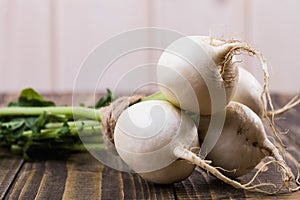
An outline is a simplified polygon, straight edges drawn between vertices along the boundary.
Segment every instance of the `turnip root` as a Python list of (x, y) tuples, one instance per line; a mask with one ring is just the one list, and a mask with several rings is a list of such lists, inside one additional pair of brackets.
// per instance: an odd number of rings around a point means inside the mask
[(188, 36), (179, 39), (170, 44), (162, 54), (157, 65), (157, 80), (161, 91), (170, 102), (184, 110), (186, 110), (203, 115), (209, 115), (223, 110), (228, 103), (232, 98), (236, 90), (238, 79), (238, 70), (234, 60), (234, 56), (242, 51), (247, 52), (252, 55), (256, 55), (261, 63), (264, 72), (265, 82), (263, 86), (263, 93), (268, 93), (268, 80), (269, 76), (266, 63), (260, 52), (241, 42), (234, 40), (225, 41), (211, 38), (207, 36)]
[[(157, 65), (157, 79), (161, 91), (168, 101), (184, 110), (205, 115), (211, 115), (223, 111), (234, 95), (237, 87), (238, 79), (238, 68), (235, 64), (236, 62), (235, 55), (241, 52), (246, 52), (257, 57), (261, 64), (264, 75), (264, 81), (260, 98), (261, 105), (265, 105), (269, 104), (272, 113), (274, 109), (268, 87), (269, 79), (268, 66), (262, 54), (245, 43), (235, 40), (230, 40), (226, 41), (215, 39), (205, 36), (187, 36), (179, 39), (170, 44), (162, 54)], [(280, 143), (283, 148), (284, 146), (279, 136), (279, 131), (275, 128), (274, 115), (269, 117), (265, 106), (260, 106), (264, 111), (257, 111), (261, 115), (266, 118), (276, 138)], [(203, 145), (203, 150), (207, 149), (207, 143), (217, 137), (209, 134)], [(253, 104), (259, 104), (257, 101)]]
[[(120, 156), (132, 169), (138, 173), (145, 179), (152, 182), (163, 184), (176, 182), (182, 180), (191, 174), (196, 164), (203, 169), (211, 173), (224, 182), (237, 188), (241, 188), (247, 190), (252, 190), (263, 191), (258, 187), (265, 186), (277, 187), (274, 184), (266, 183), (255, 185), (251, 185), (252, 181), (244, 185), (227, 177), (214, 167), (210, 165), (210, 161), (205, 161), (195, 154), (189, 149), (198, 149), (199, 145), (197, 137), (197, 130), (193, 121), (187, 116), (171, 104), (165, 101), (151, 100), (152, 101), (141, 102), (131, 106), (124, 111), (120, 116), (115, 127), (114, 140), (116, 149)], [(278, 158), (279, 162), (283, 162), (278, 152), (267, 142), (262, 142), (266, 152), (270, 152), (274, 153), (274, 157)], [(261, 139), (265, 139), (263, 135)]]
[[(225, 43), (222, 41), (210, 38), (206, 36), (187, 36), (179, 39), (170, 44), (162, 54), (157, 65), (157, 78), (161, 91), (169, 101), (178, 106), (182, 109), (201, 114), (206, 115), (223, 109), (233, 96), (237, 80), (237, 68), (229, 61), (225, 64), (223, 63), (226, 55), (233, 47), (239, 44), (234, 42), (230, 43)], [(221, 73), (221, 68), (225, 70)]]
[[(223, 169), (222, 173), (230, 177), (239, 177), (251, 171), (264, 157), (269, 156), (273, 157), (280, 168), (282, 173), (283, 181), (286, 185), (290, 182), (289, 181), (295, 179), (290, 169), (286, 164), (278, 150), (271, 141), (267, 138), (262, 121), (250, 108), (240, 103), (232, 101), (228, 105), (226, 109), (226, 117), (224, 127), (215, 147), (208, 154), (206, 158), (212, 161), (212, 165)], [(210, 119), (209, 117), (201, 117), (199, 128), (199, 135), (200, 141), (204, 139)]]
[(116, 149), (121, 158), (135, 171), (139, 173), (146, 180), (157, 183), (171, 183), (179, 181), (187, 177), (193, 172), (195, 165), (178, 159), (171, 153), (176, 146), (183, 146), (189, 149), (190, 148), (194, 147), (199, 149), (199, 145), (196, 126), (192, 120), (183, 114), (171, 104), (165, 101), (152, 100), (135, 104), (124, 111), (119, 118), (116, 125), (114, 133), (114, 140)]
[[(283, 148), (285, 146), (282, 142), (278, 135), (278, 132), (274, 124), (274, 115), (281, 114), (289, 110), (300, 103), (300, 97), (296, 96), (288, 103), (283, 107), (277, 110), (273, 109), (272, 103), (270, 104), (272, 109), (273, 110), (267, 111), (267, 105), (266, 96), (263, 87), (252, 74), (243, 68), (238, 67), (239, 75), (237, 86), (237, 88), (232, 99), (234, 101), (236, 101), (245, 105), (251, 109), (261, 118), (266, 118), (273, 131), (273, 133)], [(269, 98), (271, 103), (270, 96)], [(269, 118), (271, 115), (271, 119)]]
[[(261, 63), (264, 77), (264, 82), (262, 86), (262, 91), (260, 95), (260, 104), (257, 100), (257, 97), (253, 97), (254, 102), (246, 104), (251, 107), (262, 117), (266, 118), (276, 138), (282, 147), (285, 147), (279, 136), (279, 132), (275, 126), (274, 117), (275, 113), (268, 87), (269, 79), (268, 66), (262, 54), (245, 43), (235, 40), (230, 40), (226, 41), (204, 36), (188, 36), (179, 39), (170, 44), (162, 54), (157, 65), (157, 80), (161, 91), (168, 101), (184, 110), (205, 115), (209, 115), (223, 111), (234, 95), (237, 87), (238, 79), (238, 68), (235, 64), (235, 55), (245, 52), (251, 55), (255, 55)], [(254, 108), (251, 104), (257, 105), (262, 104), (258, 108)], [(270, 111), (265, 110), (268, 104), (270, 108)], [(207, 142), (204, 140), (205, 146)], [(290, 107), (284, 109), (288, 110)]]
[[(266, 105), (261, 100), (261, 96), (263, 92), (263, 89), (261, 85), (253, 75), (245, 69), (240, 67), (238, 67), (239, 72), (239, 76), (236, 91), (232, 99), (234, 101), (236, 101), (243, 104), (247, 106), (254, 111), (257, 115), (261, 117), (263, 116)], [(266, 100), (263, 101), (266, 103)]]
[[(251, 109), (260, 117), (265, 117), (264, 114), (265, 109), (266, 111), (266, 97), (263, 93), (263, 88), (262, 86), (252, 74), (245, 69), (241, 67), (238, 67), (239, 75), (237, 86), (237, 88), (232, 99), (232, 100), (243, 104), (247, 106)], [(296, 96), (290, 100), (286, 105), (281, 108), (277, 110), (271, 111), (267, 111), (267, 116), (269, 116), (281, 114), (300, 104), (300, 100), (299, 96)], [(263, 96), (263, 102), (262, 99), (262, 94)]]

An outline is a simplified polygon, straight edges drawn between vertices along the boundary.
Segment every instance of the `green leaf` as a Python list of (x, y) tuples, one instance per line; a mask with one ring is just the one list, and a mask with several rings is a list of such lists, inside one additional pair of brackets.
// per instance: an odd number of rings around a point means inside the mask
[(95, 106), (93, 107), (98, 108), (100, 108), (108, 105), (116, 99), (116, 97), (114, 93), (111, 93), (113, 92), (109, 89), (107, 89), (107, 92), (105, 96), (99, 99)]
[(64, 122), (63, 127), (59, 130), (59, 134), (65, 135), (66, 134), (70, 133), (70, 128), (67, 122)]
[(30, 138), (29, 141), (28, 139), (22, 149), (23, 151), (23, 156), (24, 160), (29, 161), (31, 161), (31, 159), (28, 154), (28, 151), (32, 144), (32, 140)]
[(31, 131), (32, 129), (33, 134), (39, 134), (40, 129), (44, 127), (48, 120), (47, 121), (47, 117), (46, 113), (41, 114), (40, 116), (36, 117), (30, 117), (24, 118), (26, 125), (26, 127), (30, 129)]
[(27, 89), (23, 89), (21, 92), (21, 95), (19, 96), (26, 98), (28, 100), (33, 100), (44, 101), (43, 97), (34, 90), (35, 89), (29, 88), (25, 88)]
[(51, 101), (44, 100), (44, 98), (32, 88), (27, 88), (23, 90), (22, 90), (18, 100), (18, 102), (11, 102), (7, 105), (10, 107), (22, 107), (39, 106), (55, 106), (55, 103)]
[(21, 137), (25, 128), (25, 121), (21, 120), (19, 121), (14, 121), (6, 123), (0, 123), (0, 138), (2, 138), (7, 142), (9, 143)]

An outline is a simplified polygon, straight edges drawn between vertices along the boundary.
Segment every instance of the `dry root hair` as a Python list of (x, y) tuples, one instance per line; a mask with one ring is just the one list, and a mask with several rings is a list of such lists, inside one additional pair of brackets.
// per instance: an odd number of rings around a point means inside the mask
[[(241, 184), (219, 173), (218, 169), (228, 171), (219, 167), (205, 166), (205, 168), (201, 167), (201, 168), (205, 169), (213, 174), (218, 178), (231, 185), (237, 188), (241, 188), (247, 190), (254, 190), (269, 194), (273, 194), (279, 192), (284, 186), (290, 191), (296, 191), (300, 189), (299, 178), (299, 172), (296, 179), (279, 152), (275, 151), (276, 153), (271, 155), (274, 159), (264, 164), (256, 173), (250, 181), (246, 184)], [(300, 103), (300, 99), (299, 94), (290, 100), (286, 105), (276, 111), (274, 108), (269, 90), (269, 79), (270, 77), (267, 63), (262, 53), (247, 44), (235, 39), (227, 40), (218, 39), (220, 42), (218, 44), (214, 43), (214, 39), (212, 37), (209, 43), (213, 46), (218, 46), (226, 44), (232, 44), (232, 48), (230, 50), (226, 55), (224, 61), (220, 64), (221, 68), (220, 71), (221, 75), (225, 72), (225, 68), (229, 66), (228, 63), (232, 61), (233, 56), (238, 55), (245, 52), (251, 56), (256, 56), (259, 61), (260, 62), (264, 77), (263, 90), (261, 94), (261, 99), (262, 105), (269, 105), (271, 110), (267, 112), (267, 106), (263, 106), (263, 116), (267, 121), (272, 130), (272, 132), (280, 145), (280, 152), (282, 153), (286, 147), (282, 141), (280, 137), (280, 132), (277, 128), (275, 124), (274, 116), (286, 112)], [(282, 178), (282, 185), (279, 187), (271, 183), (262, 183), (255, 185), (251, 185), (257, 177), (262, 171), (262, 169), (272, 163), (276, 164), (280, 169), (281, 174)], [(270, 186), (273, 188), (271, 191), (260, 189), (266, 186)], [(294, 182), (297, 186), (291, 186)], [(265, 97), (267, 99), (265, 103)]]

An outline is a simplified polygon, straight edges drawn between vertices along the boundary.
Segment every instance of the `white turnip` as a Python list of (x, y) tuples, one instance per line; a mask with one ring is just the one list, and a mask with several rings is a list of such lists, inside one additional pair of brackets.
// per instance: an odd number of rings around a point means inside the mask
[[(243, 68), (239, 67), (238, 66), (239, 76), (237, 85), (236, 90), (232, 99), (234, 101), (236, 101), (245, 105), (251, 109), (261, 118), (265, 118), (271, 127), (275, 136), (281, 145), (282, 146), (286, 146), (282, 142), (278, 134), (278, 132), (274, 124), (274, 115), (281, 114), (289, 110), (300, 103), (300, 100), (298, 96), (296, 96), (288, 103), (283, 107), (274, 111), (270, 96), (268, 96), (270, 104), (271, 110), (267, 112), (267, 104), (266, 95), (263, 87), (252, 74)], [(271, 115), (272, 119), (269, 118)]]
[(228, 103), (232, 98), (235, 92), (238, 79), (238, 69), (234, 61), (234, 55), (244, 50), (250, 54), (256, 55), (262, 64), (264, 72), (266, 84), (264, 84), (264, 92), (267, 92), (268, 73), (266, 64), (261, 54), (247, 45), (241, 42), (233, 40), (225, 41), (211, 38), (207, 36), (188, 36), (178, 39), (169, 45), (162, 54), (157, 65), (157, 80), (161, 91), (170, 102), (184, 110), (186, 110), (204, 115), (209, 115), (223, 110)]
[[(280, 143), (283, 148), (285, 146), (279, 136), (279, 132), (275, 126), (274, 115), (274, 109), (268, 87), (269, 79), (268, 66), (262, 54), (245, 43), (235, 40), (228, 40), (228, 41), (216, 39), (206, 36), (188, 36), (179, 39), (170, 44), (164, 51), (161, 56), (157, 65), (157, 81), (161, 91), (168, 101), (184, 110), (205, 115), (211, 115), (223, 111), (226, 106), (234, 96), (238, 83), (239, 71), (235, 59), (235, 55), (245, 52), (251, 55), (255, 55), (261, 63), (264, 79), (261, 91), (259, 95), (260, 103), (257, 96), (252, 97), (253, 103), (250, 99), (241, 99), (236, 96), (238, 100), (250, 106), (262, 117), (266, 118), (276, 138)], [(248, 90), (249, 93), (242, 94), (239, 90), (238, 93), (246, 98), (252, 93)], [(269, 105), (271, 111), (269, 112), (265, 109)], [(203, 143), (207, 146), (207, 140)], [(256, 96), (259, 92), (254, 92)], [(250, 83), (246, 86), (251, 87)]]
[[(175, 41), (162, 53), (157, 66), (157, 79), (160, 86), (160, 89), (169, 101), (183, 109), (193, 112), (201, 112), (201, 114), (210, 114), (224, 108), (234, 93), (236, 78), (238, 72), (234, 66), (229, 61), (223, 74), (221, 76), (220, 65), (224, 60), (225, 56), (236, 43), (229, 43), (223, 44), (218, 40), (211, 41), (209, 37), (203, 36), (190, 36), (181, 38)], [(211, 45), (211, 42), (216, 43), (216, 45)], [(212, 103), (214, 107), (214, 111), (212, 111)]]
[[(261, 96), (263, 92), (263, 88), (261, 85), (253, 75), (245, 69), (240, 67), (238, 67), (239, 73), (239, 75), (236, 92), (231, 100), (239, 102), (247, 106), (255, 112), (258, 116), (262, 117), (266, 106), (266, 104), (263, 104), (262, 99), (261, 101)], [(266, 100), (263, 101), (266, 102)]]
[[(252, 186), (250, 183), (243, 185), (237, 181), (231, 179), (227, 177), (214, 167), (209, 164), (209, 162), (202, 159), (189, 149), (199, 149), (197, 130), (193, 121), (187, 116), (171, 104), (165, 101), (151, 100), (152, 101), (141, 102), (131, 106), (124, 111), (120, 116), (115, 127), (114, 138), (116, 149), (120, 156), (132, 169), (138, 173), (145, 179), (152, 182), (163, 184), (176, 182), (182, 180), (191, 174), (196, 164), (203, 169), (211, 173), (221, 180), (237, 188), (241, 188), (247, 190), (257, 190), (261, 191), (258, 187), (265, 186), (275, 187), (275, 185), (266, 183)], [(263, 143), (266, 147), (266, 151), (271, 152), (267, 143)]]
[[(262, 122), (258, 115), (257, 115), (248, 107), (240, 103), (232, 101), (229, 104), (226, 109), (226, 117), (224, 127), (220, 136), (215, 146), (208, 154), (206, 158), (212, 161), (212, 166), (223, 168), (223, 174), (232, 177), (238, 177), (247, 173), (253, 169), (264, 157), (269, 156), (273, 157), (278, 165), (281, 169), (284, 183), (287, 183), (294, 178), (292, 173), (286, 164), (278, 150), (272, 142), (268, 139)], [(204, 139), (210, 119), (209, 117), (202, 117), (200, 121), (199, 132), (200, 141)]]
[(117, 122), (114, 133), (114, 140), (116, 149), (121, 158), (135, 171), (139, 173), (144, 179), (157, 183), (172, 183), (183, 179), (190, 175), (193, 172), (195, 165), (178, 159), (172, 154), (173, 150), (176, 146), (183, 146), (189, 149), (193, 147), (200, 149), (199, 148), (197, 129), (193, 121), (185, 115), (180, 113), (180, 110), (176, 109), (173, 105), (165, 101), (152, 100), (135, 104), (124, 111), (120, 116)]

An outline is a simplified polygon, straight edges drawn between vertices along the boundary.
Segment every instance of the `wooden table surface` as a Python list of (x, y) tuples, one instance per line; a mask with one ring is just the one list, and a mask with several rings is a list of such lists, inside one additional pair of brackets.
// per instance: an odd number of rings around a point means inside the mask
[[(190, 177), (181, 182), (169, 185), (156, 185), (145, 181), (137, 175), (118, 171), (105, 166), (95, 159), (88, 153), (84, 152), (71, 155), (65, 158), (53, 159), (45, 158), (31, 162), (25, 162), (21, 157), (12, 155), (8, 150), (2, 148), (0, 151), (0, 199), (49, 199), (53, 200), (58, 199), (90, 199), (88, 200), (98, 199), (204, 199), (300, 199), (300, 192), (289, 193), (285, 192), (274, 196), (267, 195), (255, 192), (247, 192), (237, 189), (225, 184), (198, 168), (194, 172)], [(296, 174), (295, 161), (300, 163), (300, 105), (298, 107), (276, 118), (277, 125), (283, 130), (289, 129), (289, 133), (282, 137), (284, 142), (288, 147), (286, 156), (287, 162), (292, 165), (292, 169)], [(46, 95), (46, 98), (53, 100), (60, 105), (71, 105), (71, 94)], [(261, 179), (278, 182), (278, 177), (275, 168), (270, 166)], [(291, 97), (279, 95), (273, 95), (273, 100), (276, 107), (282, 106)], [(8, 102), (12, 100), (16, 100), (17, 95), (0, 95), (0, 106), (4, 106)], [(255, 170), (245, 176), (240, 178), (240, 180), (249, 180), (255, 171)]]

